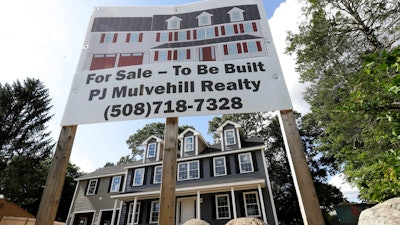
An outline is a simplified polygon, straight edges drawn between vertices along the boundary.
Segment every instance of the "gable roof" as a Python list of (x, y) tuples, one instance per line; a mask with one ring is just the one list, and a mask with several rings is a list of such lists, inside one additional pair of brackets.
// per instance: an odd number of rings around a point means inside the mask
[(124, 168), (127, 165), (118, 165), (114, 166), (108, 166), (101, 168), (98, 169), (93, 172), (86, 174), (77, 178), (75, 178), (75, 181), (91, 179), (99, 178), (103, 177), (107, 177), (115, 175), (122, 175), (126, 172)]
[(6, 199), (2, 198), (0, 198), (0, 216), (8, 216), (21, 217), (34, 218), (34, 216), (22, 208), (18, 205), (12, 202), (8, 202)]

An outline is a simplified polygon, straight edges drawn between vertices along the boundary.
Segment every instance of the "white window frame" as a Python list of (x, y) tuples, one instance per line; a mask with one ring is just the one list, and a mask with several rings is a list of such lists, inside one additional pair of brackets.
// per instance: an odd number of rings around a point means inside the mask
[[(147, 147), (147, 158), (151, 158), (156, 157), (156, 153), (157, 149), (156, 147), (156, 143), (149, 143)], [(154, 150), (153, 155), (148, 154), (150, 153), (150, 148), (153, 147), (154, 147)]]
[[(161, 183), (162, 179), (162, 165), (157, 165), (159, 166), (155, 166), (154, 169), (154, 174), (153, 183), (156, 184)], [(157, 169), (160, 169), (160, 174), (157, 174)], [(159, 177), (159, 181), (155, 178)]]
[[(116, 176), (112, 177), (112, 180), (110, 190), (111, 193), (115, 192), (119, 192), (121, 186), (122, 180), (122, 176)], [(117, 177), (120, 180), (116, 181)], [(118, 186), (115, 185), (119, 184), (118, 185)], [(117, 188), (114, 188), (115, 187)]]
[[(228, 130), (224, 130), (224, 133), (225, 143), (227, 146), (230, 145), (234, 145), (236, 144), (235, 129), (226, 129)], [(230, 132), (232, 136), (230, 136), (228, 138), (228, 134), (230, 135)], [(230, 141), (231, 140), (233, 141)]]
[[(258, 193), (255, 191), (251, 192), (245, 192), (243, 193), (243, 197), (245, 209), (245, 213), (246, 217), (260, 217), (261, 215), (261, 210), (259, 200)], [(257, 206), (258, 212), (258, 214), (250, 215), (249, 214), (248, 209), (248, 205), (253, 205)], [(256, 203), (247, 203), (247, 195), (249, 195), (250, 194), (254, 194), (256, 198)]]
[[(240, 173), (247, 173), (254, 172), (254, 167), (251, 153), (249, 152), (245, 153), (243, 153), (238, 155), (238, 159), (239, 163)], [(251, 169), (250, 171), (244, 170), (243, 171), (242, 164), (242, 160), (241, 156), (245, 156), (243, 155), (248, 155), (249, 159), (250, 159)]]
[(230, 17), (231, 22), (242, 21), (244, 20), (244, 16), (242, 11), (240, 10), (242, 9), (236, 8), (236, 9), (232, 11), (231, 10)]
[(140, 209), (141, 203), (139, 202), (138, 201), (136, 205), (135, 218), (134, 216), (135, 220), (135, 221), (132, 222), (132, 220), (134, 213), (133, 215), (134, 202), (133, 202), (129, 204), (129, 209), (127, 223), (128, 225), (133, 224), (137, 224), (139, 223)]
[(207, 14), (205, 14), (198, 18), (198, 26), (204, 26), (211, 25), (211, 16)]
[[(88, 187), (86, 193), (86, 195), (95, 195), (97, 188), (98, 183), (98, 179), (91, 179), (90, 181), (89, 179)], [(92, 182), (94, 182), (94, 186), (92, 188)]]
[[(152, 201), (151, 204), (150, 219), (150, 221), (148, 222), (153, 223), (158, 223), (159, 214), (160, 210), (160, 202), (158, 201)], [(157, 204), (158, 204), (158, 211), (154, 211), (154, 205)], [(157, 213), (157, 220), (153, 220), (153, 214), (154, 214)]]
[[(215, 197), (216, 215), (217, 219), (230, 219), (231, 217), (231, 211), (229, 195), (227, 194), (219, 194), (221, 195), (216, 195)], [(228, 209), (228, 214), (230, 214), (226, 217), (220, 217), (219, 214), (219, 209), (223, 209), (226, 208)], [(220, 206), (218, 201), (218, 197), (226, 197), (227, 203), (227, 205), (224, 205)]]
[[(213, 166), (214, 176), (222, 176), (227, 175), (226, 159), (224, 156), (220, 156), (222, 157), (217, 157), (213, 158)], [(224, 173), (222, 174), (218, 174), (217, 171), (218, 171), (217, 169), (217, 165), (216, 161), (219, 159), (223, 159), (223, 163)]]
[[(199, 160), (194, 160), (196, 161), (191, 161), (178, 163), (177, 177), (178, 181), (189, 180), (195, 179), (199, 179), (200, 177), (200, 167)], [(192, 164), (197, 164), (197, 177), (190, 177), (190, 171), (191, 173), (190, 166)], [(181, 170), (180, 172), (181, 165), (185, 165), (184, 164), (186, 165), (186, 178), (180, 178), (179, 174), (180, 174)]]
[[(194, 136), (187, 136), (189, 137), (185, 137), (184, 140), (185, 143), (184, 148), (184, 152), (193, 152), (194, 150)], [(189, 139), (191, 139), (191, 142), (188, 142)], [(190, 149), (189, 147), (190, 145)]]
[[(145, 171), (145, 168), (137, 168), (136, 170), (135, 168), (133, 182), (133, 186), (139, 186), (143, 185), (144, 176), (145, 174), (144, 175)], [(141, 175), (140, 183), (136, 183), (137, 175), (138, 175), (137, 172), (140, 171), (141, 171), (142, 177)]]

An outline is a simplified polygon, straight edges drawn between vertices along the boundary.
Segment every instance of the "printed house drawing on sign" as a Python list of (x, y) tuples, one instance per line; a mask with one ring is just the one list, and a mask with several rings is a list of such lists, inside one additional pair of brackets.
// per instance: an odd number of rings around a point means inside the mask
[(94, 19), (90, 34), (89, 50), (84, 65), (84, 70), (97, 70), (111, 68), (157, 63), (188, 61), (198, 62), (205, 61), (220, 61), (267, 56), (268, 51), (264, 35), (265, 31), (262, 30), (260, 14), (257, 5), (244, 5), (224, 7), (179, 14), (162, 14), (149, 17), (98, 17)]

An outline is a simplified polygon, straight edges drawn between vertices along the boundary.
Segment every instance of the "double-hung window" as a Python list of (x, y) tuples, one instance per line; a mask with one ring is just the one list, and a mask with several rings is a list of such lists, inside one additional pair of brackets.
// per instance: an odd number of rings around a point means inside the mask
[(227, 219), (231, 218), (230, 209), (230, 205), (229, 196), (228, 194), (225, 194), (221, 195), (217, 195), (215, 196), (216, 206), (216, 211), (217, 219)]
[(235, 135), (235, 130), (233, 129), (228, 129), (230, 130), (225, 130), (224, 133), (225, 141), (226, 145), (232, 145), (236, 144)]
[(154, 184), (161, 183), (162, 179), (162, 165), (158, 166), (155, 166), (154, 169), (154, 178), (153, 182)]
[(252, 157), (251, 153), (242, 153), (244, 154), (239, 154), (239, 157), (240, 173), (245, 173), (252, 172), (254, 171)]
[(199, 177), (199, 161), (191, 161), (189, 162), (183, 162), (178, 164), (178, 178), (179, 182), (181, 180), (198, 179)]
[(120, 189), (122, 178), (122, 176), (116, 176), (112, 178), (112, 184), (111, 182), (110, 192), (118, 192)]
[(260, 206), (257, 192), (245, 192), (244, 194), (243, 192), (246, 217), (256, 217), (261, 216), (260, 210)]
[(127, 224), (129, 225), (133, 224), (137, 224), (139, 223), (140, 209), (141, 203), (137, 201), (136, 208), (135, 212), (133, 212), (134, 207), (134, 203), (130, 203), (129, 208)]
[(133, 186), (138, 186), (143, 185), (144, 175), (144, 173), (145, 169), (143, 168), (139, 168), (135, 169), (134, 175)]
[(222, 176), (227, 174), (226, 164), (225, 157), (223, 156), (221, 157), (219, 157), (213, 158), (214, 176)]
[(151, 204), (150, 221), (150, 223), (158, 223), (159, 213), (160, 209), (160, 205), (159, 201), (152, 201)]
[(94, 195), (96, 192), (97, 187), (98, 179), (91, 179), (93, 180), (89, 180), (89, 182), (86, 194), (89, 195)]
[(185, 137), (184, 142), (185, 140), (184, 151), (187, 152), (194, 151), (194, 137), (192, 136), (188, 136), (190, 137)]
[(151, 143), (149, 144), (148, 145), (147, 154), (147, 158), (155, 157), (156, 153), (156, 143)]

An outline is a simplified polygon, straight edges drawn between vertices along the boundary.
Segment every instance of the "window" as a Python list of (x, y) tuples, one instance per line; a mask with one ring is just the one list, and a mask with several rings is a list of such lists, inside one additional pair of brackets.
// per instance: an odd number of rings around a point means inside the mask
[(110, 192), (118, 192), (120, 189), (121, 184), (122, 180), (122, 176), (116, 176), (112, 178), (112, 184), (111, 182)]
[(147, 158), (155, 157), (156, 153), (156, 143), (149, 143), (147, 147), (148, 148), (147, 151)]
[(118, 67), (128, 66), (135, 65), (141, 65), (143, 61), (143, 53), (121, 53), (120, 56), (118, 63)]
[(258, 28), (257, 30), (257, 25), (254, 21), (253, 23), (245, 23), (244, 26), (244, 31), (247, 33), (253, 32), (257, 32)]
[(160, 205), (159, 201), (153, 201), (151, 204), (150, 221), (150, 223), (158, 223), (159, 212), (160, 210)]
[(142, 42), (143, 38), (143, 33), (127, 33), (126, 36), (126, 41), (127, 43), (131, 43)]
[[(135, 214), (134, 213), (133, 215), (134, 204), (135, 203), (130, 203), (129, 208), (127, 224), (138, 224), (139, 222), (140, 208), (141, 204), (142, 203), (138, 202), (137, 201), (136, 208)], [(133, 217), (133, 216), (134, 215), (136, 216)], [(134, 217), (134, 220), (133, 219)]]
[(139, 168), (135, 170), (134, 177), (133, 186), (138, 186), (143, 185), (144, 175), (144, 168)]
[(226, 24), (225, 27), (225, 34), (228, 35), (233, 35), (234, 33), (234, 31), (233, 24)]
[(190, 161), (192, 162), (187, 162), (179, 163), (178, 166), (178, 180), (182, 180), (197, 179), (199, 178), (199, 161)]
[(227, 219), (231, 218), (230, 212), (230, 208), (229, 195), (227, 194), (223, 194), (225, 195), (217, 195), (215, 196), (216, 206), (216, 211), (217, 219)]
[(90, 195), (94, 195), (96, 192), (98, 180), (96, 179), (92, 179), (94, 180), (89, 180), (89, 184), (88, 186), (87, 193), (85, 194)]
[(161, 183), (162, 181), (162, 165), (158, 166), (155, 166), (154, 169), (154, 178), (153, 182), (154, 184)]
[(190, 49), (178, 49), (177, 52), (177, 60), (185, 60), (190, 59)]
[(200, 39), (198, 40), (205, 39), (205, 30), (204, 28), (202, 29), (198, 29), (194, 31), (196, 31), (194, 35), (194, 39)]
[(180, 22), (182, 19), (178, 17), (174, 16), (170, 18), (167, 21), (167, 29), (180, 29)]
[(236, 144), (235, 135), (235, 130), (233, 129), (228, 129), (230, 130), (225, 130), (224, 133), (225, 141), (226, 145), (232, 145)]
[(184, 141), (185, 141), (184, 151), (186, 152), (193, 151), (194, 151), (194, 142), (193, 144), (194, 140), (193, 142), (194, 137), (192, 136), (188, 137), (185, 137)]
[(254, 217), (261, 216), (260, 211), (260, 207), (257, 192), (245, 192), (247, 193), (243, 193), (244, 197), (244, 200), (246, 217)]
[(211, 38), (216, 37), (219, 35), (218, 32), (218, 27), (207, 27), (206, 30), (206, 34), (207, 38)]
[(212, 14), (205, 12), (201, 13), (198, 17), (196, 17), (198, 20), (198, 26), (202, 26), (211, 25), (211, 20)]
[(90, 65), (90, 70), (96, 70), (101, 69), (112, 68), (115, 66), (116, 58), (116, 54), (94, 54), (92, 60), (91, 67)]
[(248, 47), (248, 51), (251, 52), (258, 52), (262, 51), (262, 49), (261, 42), (259, 41), (255, 41), (257, 42), (247, 42)]
[(225, 158), (224, 156), (220, 157), (217, 157), (213, 159), (214, 167), (214, 176), (222, 176), (227, 174)]
[(100, 38), (100, 43), (115, 43), (117, 42), (118, 34), (116, 33), (103, 33)]
[(245, 173), (252, 172), (254, 171), (253, 166), (252, 158), (251, 153), (244, 153), (239, 155), (240, 173)]

